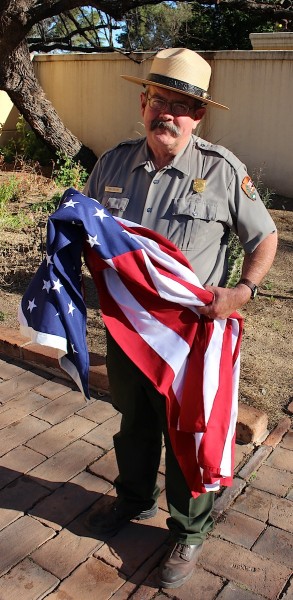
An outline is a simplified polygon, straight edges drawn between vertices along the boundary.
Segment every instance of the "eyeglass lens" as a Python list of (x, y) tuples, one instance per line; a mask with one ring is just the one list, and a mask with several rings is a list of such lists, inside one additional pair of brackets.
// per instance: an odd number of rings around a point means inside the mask
[(191, 107), (186, 104), (177, 102), (169, 102), (165, 100), (152, 96), (148, 96), (147, 100), (151, 108), (155, 110), (165, 110), (167, 106), (170, 106), (170, 112), (177, 116), (183, 116), (187, 115), (189, 111), (192, 107)]

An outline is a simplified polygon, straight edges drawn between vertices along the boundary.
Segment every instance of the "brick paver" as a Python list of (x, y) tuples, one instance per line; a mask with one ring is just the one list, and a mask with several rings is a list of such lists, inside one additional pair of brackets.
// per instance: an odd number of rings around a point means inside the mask
[(240, 513), (231, 509), (228, 513), (223, 515), (217, 524), (215, 529), (213, 535), (226, 539), (228, 541), (238, 544), (247, 548), (251, 548), (266, 527), (264, 523), (246, 515)]
[(290, 428), (291, 424), (291, 419), (287, 416), (280, 420), (278, 424), (266, 439), (264, 442), (265, 445), (269, 445), (275, 448), (282, 440), (282, 439), (284, 435)]
[(25, 446), (21, 445), (4, 455), (0, 459), (0, 489), (4, 487), (45, 460), (44, 456), (36, 452)]
[(78, 415), (73, 415), (68, 418), (54, 426), (53, 426), (46, 431), (34, 437), (34, 439), (27, 442), (28, 446), (38, 452), (48, 457), (52, 456), (76, 440), (82, 437), (95, 427), (94, 423)]
[(253, 548), (253, 551), (259, 554), (289, 567), (293, 572), (293, 534), (275, 527), (269, 526), (264, 532), (263, 534), (257, 541)]
[(203, 548), (199, 561), (202, 566), (218, 575), (234, 581), (245, 586), (252, 591), (264, 596), (271, 600), (275, 600), (291, 576), (291, 570), (287, 567), (274, 562), (229, 542), (213, 538), (209, 538)]
[(85, 561), (92, 552), (96, 549), (99, 542), (93, 538), (84, 536), (77, 535), (68, 529), (64, 529), (57, 535), (32, 553), (31, 557), (33, 561), (52, 574), (60, 580), (64, 579), (78, 566)]
[(115, 453), (113, 449), (92, 464), (89, 468), (91, 472), (100, 477), (102, 477), (113, 483), (118, 474), (118, 468)]
[(286, 496), (288, 492), (293, 485), (293, 476), (290, 472), (282, 471), (278, 469), (271, 467), (267, 465), (262, 465), (258, 471), (251, 478), (249, 482), (251, 486), (271, 493), (277, 495), (282, 496)]
[[(236, 473), (232, 487), (223, 489), (217, 496), (214, 513), (218, 521), (215, 529), (204, 545), (200, 563), (187, 583), (176, 590), (159, 590), (157, 575), (158, 566), (166, 549), (167, 535), (166, 520), (168, 516), (165, 491), (165, 451), (163, 447), (158, 477), (158, 483), (162, 491), (158, 500), (159, 512), (153, 519), (128, 524), (115, 536), (102, 539), (85, 528), (85, 516), (94, 510), (103, 518), (103, 512), (115, 498), (114, 480), (118, 472), (113, 445), (113, 436), (119, 428), (120, 416), (111, 406), (109, 393), (97, 394), (87, 403), (72, 383), (56, 375), (56, 369), (47, 374), (0, 357), (0, 600), (129, 600), (195, 600), (289, 600), (293, 600), (292, 587), (289, 580), (292, 569), (292, 470), (292, 431), (287, 433), (288, 422), (284, 420), (266, 440), (272, 443), (254, 443), (251, 438), (256, 435), (251, 406), (241, 412), (243, 432), (250, 435), (249, 443), (236, 445), (235, 459)], [(50, 353), (41, 357), (44, 365), (47, 357), (49, 369), (54, 358)], [(266, 418), (258, 413), (258, 422), (265, 426)], [(17, 348), (13, 347), (11, 356), (17, 356)]]
[(72, 389), (72, 385), (68, 382), (64, 383), (64, 380), (56, 378), (51, 379), (53, 380), (47, 380), (42, 384), (36, 387), (34, 391), (47, 398), (53, 400), (63, 395)]
[(12, 399), (18, 396), (23, 392), (31, 390), (45, 381), (45, 378), (38, 375), (32, 372), (26, 371), (25, 372), (13, 377), (6, 381), (0, 383), (0, 402), (2, 403), (7, 402)]
[(78, 410), (86, 405), (86, 402), (80, 393), (76, 391), (68, 391), (64, 394), (63, 394), (52, 401), (44, 407), (34, 413), (37, 418), (45, 420), (52, 425), (56, 424), (62, 421), (66, 418), (74, 414)]
[(0, 429), (6, 426), (18, 421), (24, 417), (37, 410), (48, 403), (50, 401), (48, 399), (38, 394), (33, 391), (29, 391), (20, 395), (18, 398), (11, 400), (0, 407)]
[(280, 441), (280, 446), (292, 451), (293, 449), (293, 431), (289, 431), (283, 438), (281, 442)]
[(42, 598), (56, 588), (60, 581), (53, 575), (51, 573), (44, 570), (30, 559), (26, 558), (12, 569), (9, 573), (5, 574), (0, 580), (0, 596), (1, 600), (30, 600), (40, 598)]
[(89, 508), (93, 503), (110, 489), (110, 484), (94, 476), (95, 490), (93, 486), (89, 489), (87, 489), (85, 478), (81, 474), (80, 483), (78, 476), (74, 478), (69, 482), (61, 486), (53, 493), (37, 504), (29, 513), (55, 529), (59, 529), (67, 525), (81, 513)]
[(37, 478), (43, 482), (41, 483), (50, 489), (57, 488), (83, 470), (90, 463), (100, 456), (101, 452), (98, 448), (93, 446), (82, 440), (77, 440), (70, 445), (29, 472), (31, 476)]
[(113, 446), (113, 435), (119, 431), (119, 427), (121, 419), (120, 413), (108, 419), (103, 423), (99, 425), (83, 438), (90, 443), (95, 444), (102, 448), (106, 450), (110, 450)]
[(0, 437), (0, 456), (21, 445), (33, 438), (33, 437), (49, 428), (49, 424), (34, 417), (35, 416), (28, 415), (18, 422), (12, 424), (5, 428), (5, 435), (2, 431), (2, 435)]
[(161, 547), (166, 540), (168, 533), (166, 526), (166, 514), (159, 511), (155, 518), (149, 519), (147, 525), (142, 522), (135, 522), (130, 523), (114, 537), (109, 540), (109, 546), (105, 544), (93, 554), (97, 557), (112, 565), (128, 577), (132, 576), (135, 571), (157, 550)]
[[(214, 600), (223, 586), (223, 580), (218, 576), (203, 569), (200, 566), (195, 569), (194, 573), (189, 581), (179, 588), (175, 590), (164, 590), (164, 594), (169, 598), (181, 600), (194, 600), (198, 598), (200, 600)], [(156, 600), (160, 599), (160, 596), (155, 596)], [(139, 600), (139, 598), (139, 597), (134, 596), (135, 600)], [(161, 595), (161, 600), (163, 600), (165, 596)], [(143, 600), (142, 596), (140, 600)]]
[(51, 528), (44, 526), (36, 520), (28, 516), (23, 516), (0, 532), (0, 574), (3, 574), (27, 556), (39, 546), (56, 534)]
[(248, 590), (240, 587), (233, 583), (229, 582), (229, 584), (225, 586), (217, 598), (217, 600), (262, 600), (265, 598)]
[(265, 463), (270, 466), (284, 470), (293, 473), (293, 468), (292, 455), (291, 451), (286, 448), (277, 447), (268, 458)]
[(237, 439), (244, 443), (255, 442), (263, 439), (268, 432), (267, 428), (268, 426), (268, 418), (265, 412), (244, 404), (240, 403), (239, 407), (238, 416), (237, 428), (236, 433)]
[(83, 598), (87, 600), (97, 600), (97, 595), (100, 600), (109, 600), (115, 591), (126, 582), (117, 572), (114, 568), (94, 558), (89, 558), (86, 562), (81, 565), (64, 581), (61, 584), (58, 591), (48, 596), (48, 600), (67, 600), (67, 598), (71, 600), (80, 600)]
[(88, 419), (93, 421), (98, 424), (100, 424), (105, 422), (112, 417), (118, 414), (109, 401), (109, 397), (106, 395), (104, 400), (97, 399), (96, 401), (89, 404), (84, 408), (81, 409), (78, 414)]
[(25, 372), (25, 368), (12, 364), (0, 359), (0, 379), (3, 380), (8, 380), (15, 376), (17, 376)]
[(244, 479), (250, 478), (258, 469), (264, 461), (265, 461), (272, 451), (270, 447), (264, 446), (260, 446), (254, 454), (247, 463), (237, 474)]

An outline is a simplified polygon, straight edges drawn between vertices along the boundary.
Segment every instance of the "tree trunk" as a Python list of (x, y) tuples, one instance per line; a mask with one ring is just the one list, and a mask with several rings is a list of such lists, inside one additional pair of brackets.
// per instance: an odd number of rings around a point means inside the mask
[(26, 41), (23, 41), (18, 47), (5, 56), (0, 57), (0, 89), (6, 91), (12, 101), (36, 134), (39, 137), (44, 141), (49, 148), (55, 152), (60, 151), (70, 157), (75, 161), (79, 161), (86, 170), (90, 173), (97, 159), (95, 153), (80, 142), (64, 125), (53, 106), (47, 98), (35, 75), (28, 48)]

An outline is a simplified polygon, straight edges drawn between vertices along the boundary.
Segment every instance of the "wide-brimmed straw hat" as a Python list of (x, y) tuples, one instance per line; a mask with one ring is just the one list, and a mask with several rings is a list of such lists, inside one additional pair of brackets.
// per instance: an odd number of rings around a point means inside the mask
[(120, 77), (132, 82), (145, 85), (152, 85), (163, 88), (170, 89), (219, 108), (227, 109), (229, 108), (212, 100), (207, 90), (209, 85), (211, 73), (211, 67), (200, 55), (190, 49), (182, 48), (169, 48), (161, 51), (156, 55), (152, 63), (151, 70), (147, 77), (143, 78), (126, 75)]

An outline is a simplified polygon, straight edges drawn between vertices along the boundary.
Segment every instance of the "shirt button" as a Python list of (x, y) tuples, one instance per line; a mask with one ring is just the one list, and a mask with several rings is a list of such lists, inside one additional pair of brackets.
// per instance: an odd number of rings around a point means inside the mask
[(195, 217), (199, 215), (198, 214), (197, 212), (193, 212), (193, 216)]
[(147, 208), (147, 211), (145, 212), (151, 213), (152, 212), (152, 208), (151, 207)]
[(159, 183), (159, 179), (155, 179), (157, 180), (153, 180), (154, 185), (155, 184)]

